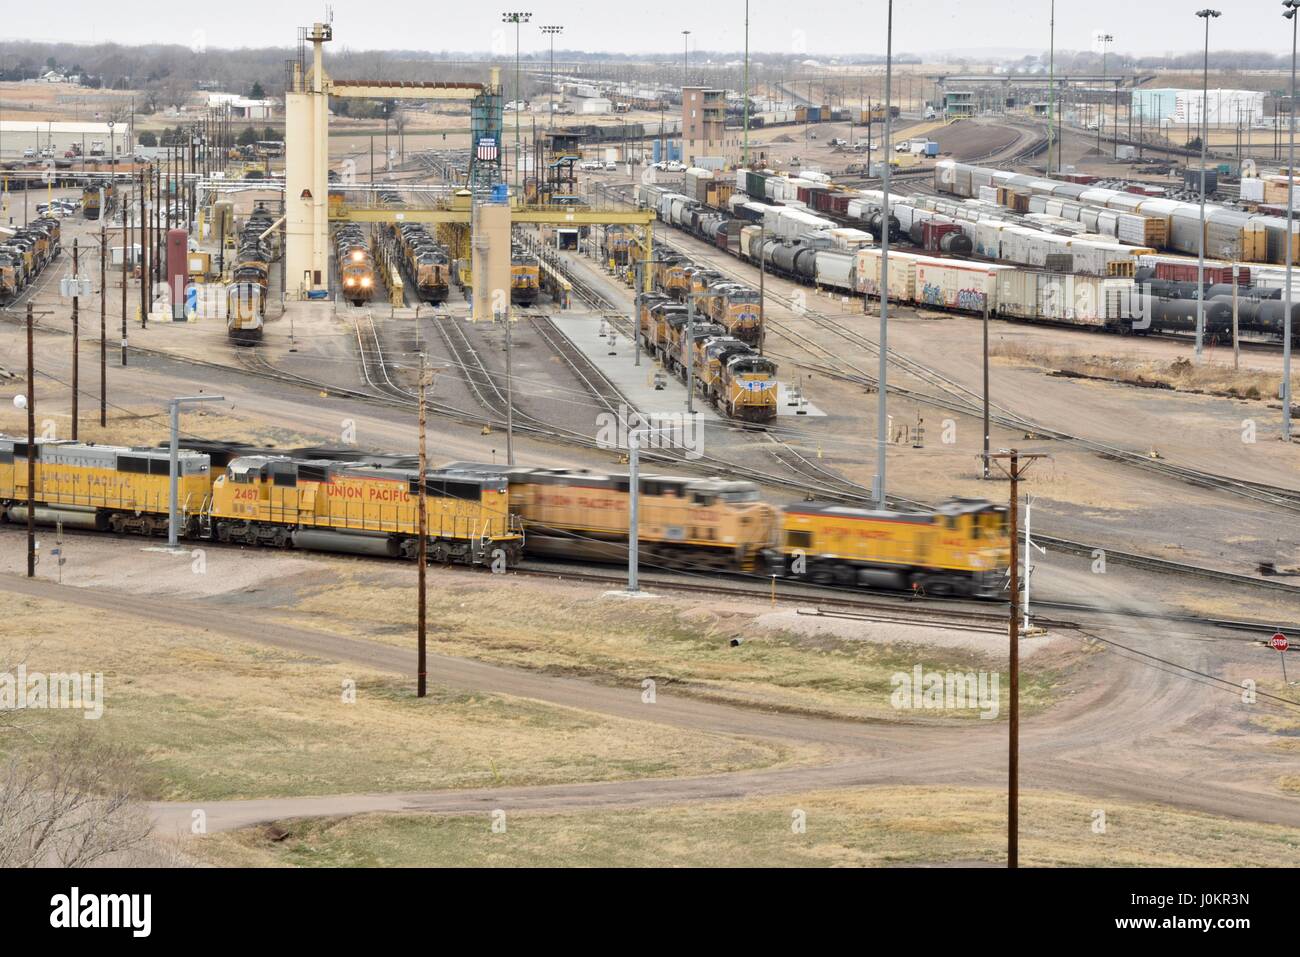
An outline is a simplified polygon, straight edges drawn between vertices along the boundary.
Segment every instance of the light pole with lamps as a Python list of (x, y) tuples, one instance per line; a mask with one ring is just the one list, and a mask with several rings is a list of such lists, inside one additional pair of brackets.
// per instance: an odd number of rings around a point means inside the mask
[(888, 278), (890, 161), (892, 122), (891, 92), (892, 74), (892, 0), (887, 1), (887, 53), (884, 98), (884, 140), (882, 148), (883, 173), (882, 180), (883, 200), (881, 214), (881, 265), (878, 388), (877, 469), (874, 492), (878, 506), (883, 509), (886, 504), (886, 482), (888, 431), (887, 409), (888, 325), (888, 306), (889, 282)]
[(1284, 16), (1292, 21), (1293, 33), (1289, 109), (1287, 221), (1287, 239), (1285, 293), (1285, 308), (1283, 326), (1282, 436), (1284, 441), (1291, 441), (1291, 376), (1290, 372), (1292, 340), (1292, 292), (1294, 193), (1295, 100), (1296, 96), (1296, 53), (1297, 23), (1300, 19), (1295, 15), (1300, 6), (1300, 0), (1283, 0)]
[(520, 24), (530, 22), (531, 12), (505, 12), (503, 16), (503, 22), (512, 23), (516, 26), (516, 49), (514, 110), (515, 114), (515, 141), (514, 176), (516, 188), (520, 186), (519, 167), (521, 160), (519, 111), (521, 102), (520, 60), (520, 38), (519, 30)]
[(224, 401), (224, 397), (216, 395), (199, 395), (195, 396), (176, 397), (168, 401), (168, 408), (170, 423), (169, 458), (168, 542), (168, 547), (174, 549), (177, 545), (178, 476), (179, 466), (178, 462), (179, 454), (178, 447), (179, 413), (181, 405), (202, 402)]
[(683, 76), (683, 88), (688, 84), (688, 58), (690, 30), (682, 30), (684, 41)]
[(1206, 139), (1208, 135), (1208, 41), (1210, 20), (1221, 15), (1220, 11), (1206, 8), (1196, 12), (1196, 16), (1205, 20), (1205, 38), (1203, 68), (1203, 82), (1201, 106), (1200, 153), (1200, 180), (1199, 199), (1200, 221), (1200, 240), (1198, 244), (1198, 282), (1195, 354), (1198, 359), (1202, 356), (1205, 329), (1204, 308), (1205, 210), (1205, 189)]
[(551, 88), (549, 100), (549, 108), (550, 114), (548, 128), (553, 130), (554, 118), (556, 108), (554, 100), (555, 96), (554, 45), (554, 37), (563, 31), (564, 27), (560, 25), (544, 25), (539, 29), (550, 38), (550, 76)]

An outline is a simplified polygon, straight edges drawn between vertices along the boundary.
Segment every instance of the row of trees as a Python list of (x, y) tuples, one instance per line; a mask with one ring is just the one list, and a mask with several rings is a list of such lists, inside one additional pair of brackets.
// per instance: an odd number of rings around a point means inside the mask
[[(190, 139), (190, 129), (178, 126), (164, 129), (159, 135), (151, 131), (144, 131), (138, 134), (137, 141), (140, 146), (149, 147), (188, 146)], [(278, 141), (282, 136), (269, 126), (259, 130), (256, 126), (248, 125), (239, 132), (235, 141), (239, 145), (251, 145), (259, 141)]]

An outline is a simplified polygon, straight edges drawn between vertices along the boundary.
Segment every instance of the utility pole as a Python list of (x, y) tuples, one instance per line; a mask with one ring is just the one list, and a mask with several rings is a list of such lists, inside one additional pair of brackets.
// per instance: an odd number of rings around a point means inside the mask
[(1292, 417), (1291, 364), (1293, 309), (1292, 291), (1294, 199), (1295, 161), (1296, 37), (1300, 0), (1283, 0), (1287, 9), (1284, 15), (1292, 21), (1293, 33), (1290, 94), (1288, 108), (1289, 135), (1288, 141), (1287, 236), (1285, 291), (1285, 307), (1283, 327), (1282, 434), (1283, 441), (1290, 442), (1292, 437)]
[(883, 205), (881, 212), (881, 263), (878, 392), (877, 464), (875, 496), (878, 508), (885, 509), (887, 496), (887, 472), (888, 421), (887, 406), (888, 333), (888, 307), (889, 285), (888, 280), (890, 159), (892, 124), (891, 88), (892, 78), (892, 16), (893, 0), (887, 0), (887, 53), (884, 104), (884, 140), (881, 153), (884, 166), (882, 179)]
[(1021, 455), (1017, 449), (997, 453), (993, 458), (1009, 460), (1010, 467), (1009, 524), (1009, 570), (1010, 578), (1008, 607), (1009, 611), (1009, 741), (1008, 764), (1008, 868), (1018, 868), (1019, 700), (1019, 651), (1020, 623), (1018, 603), (1019, 593), (1018, 493), (1019, 483), (1025, 472), (1021, 467), (1022, 460), (1032, 461), (1045, 456), (1040, 453)]
[(745, 1), (745, 38), (743, 95), (743, 142), (742, 165), (748, 169), (749, 131), (749, 0)]
[(628, 437), (629, 457), (629, 487), (628, 572), (627, 594), (634, 596), (639, 594), (638, 572), (639, 568), (639, 440), (642, 430), (631, 430)]
[(78, 239), (73, 239), (73, 264), (72, 331), (72, 365), (71, 388), (71, 437), (75, 442), (78, 438), (79, 409), (78, 405), (79, 383), (79, 297), (77, 293), (79, 288), (78, 249)]
[[(982, 478), (987, 481), (990, 477), (990, 393), (989, 344), (989, 294), (984, 296), (983, 321), (983, 439)], [(989, 272), (989, 279), (995, 282), (995, 273)]]
[(147, 224), (148, 214), (147, 167), (142, 167), (140, 171), (140, 215), (138, 231), (141, 249), (140, 268), (141, 272), (140, 305), (142, 328), (147, 327), (148, 305), (147, 293), (148, 279), (148, 228)]
[(1047, 136), (1047, 161), (1046, 172), (1048, 176), (1052, 174), (1054, 149), (1053, 130), (1055, 107), (1054, 58), (1054, 16), (1055, 2), (1052, 0), (1050, 8), (1049, 33), (1049, 94)]
[(124, 195), (123, 221), (124, 219), (122, 256), (121, 325), (121, 366), (125, 367), (127, 363), (127, 350), (128, 334), (127, 330), (128, 274), (128, 262), (131, 258), (132, 246), (131, 239), (130, 206), (129, 200)]
[(100, 378), (101, 382), (100, 423), (101, 428), (106, 427), (107, 388), (106, 383), (106, 344), (107, 258), (107, 242), (106, 225), (101, 215), (100, 284), (101, 318)]
[(512, 335), (511, 324), (512, 318), (508, 306), (505, 315), (506, 357), (507, 445), (507, 461), (510, 466), (515, 465), (515, 460), (513, 446), (513, 406), (512, 389), (513, 385), (512, 364)]
[[(1205, 36), (1200, 137), (1200, 183), (1199, 198), (1200, 220), (1200, 240), (1198, 244), (1197, 305), (1195, 355), (1199, 360), (1202, 355), (1205, 330), (1204, 303), (1205, 294), (1204, 275), (1206, 216), (1205, 209), (1205, 190), (1206, 140), (1208, 136), (1208, 41), (1210, 19), (1220, 17), (1220, 11), (1207, 8), (1197, 12), (1196, 16), (1205, 20)], [(1292, 238), (1288, 234), (1288, 251), (1291, 247)]]
[(687, 293), (688, 301), (688, 313), (683, 348), (683, 361), (686, 367), (688, 392), (687, 401), (687, 414), (694, 414), (693, 339), (696, 294), (693, 289), (688, 289)]
[(34, 578), (36, 563), (35, 510), (35, 379), (33, 340), (34, 327), (33, 306), (29, 301), (26, 308), (27, 358), (27, 459), (27, 577)]
[(418, 523), (418, 546), (417, 551), (418, 573), (418, 621), (417, 632), (418, 650), (417, 673), (417, 697), (422, 698), (426, 696), (426, 621), (427, 607), (426, 588), (427, 566), (427, 499), (426, 406), (427, 371), (425, 355), (421, 351), (420, 358), (418, 398), (419, 404)]

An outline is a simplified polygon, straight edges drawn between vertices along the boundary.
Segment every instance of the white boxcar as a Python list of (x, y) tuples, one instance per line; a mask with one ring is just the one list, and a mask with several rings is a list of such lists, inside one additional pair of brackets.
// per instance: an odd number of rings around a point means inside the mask
[[(889, 291), (891, 301), (914, 301), (915, 262), (921, 257), (915, 254), (891, 250), (889, 254)], [(859, 293), (878, 298), (881, 290), (880, 247), (863, 247), (856, 252), (854, 270), (855, 284)]]
[(1012, 318), (1049, 320), (1096, 327), (1114, 325), (1139, 315), (1136, 287), (1131, 279), (1040, 272), (1028, 270), (1006, 270), (997, 275), (997, 314)]
[(990, 310), (995, 309), (997, 292), (996, 277), (999, 272), (1014, 268), (1009, 266), (979, 263), (963, 260), (920, 257), (915, 264), (915, 301), (920, 304), (978, 313), (982, 313), (987, 300)]

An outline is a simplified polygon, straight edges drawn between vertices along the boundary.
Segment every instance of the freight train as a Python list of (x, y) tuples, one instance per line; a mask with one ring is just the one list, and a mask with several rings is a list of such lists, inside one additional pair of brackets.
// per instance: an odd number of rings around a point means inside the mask
[[(419, 479), (416, 469), (260, 453), (237, 456), (215, 470), (207, 453), (186, 449), (178, 457), (179, 537), (245, 544), (346, 552), (411, 559), (417, 555)], [(55, 440), (37, 442), (34, 493), (37, 522), (125, 534), (160, 535), (168, 530), (169, 450), (107, 446)], [(430, 561), (486, 565), (502, 559), (508, 567), (518, 563), (524, 547), (520, 521), (511, 513), (506, 479), (437, 468), (425, 473), (427, 547)], [(0, 434), (0, 519), (21, 524), (27, 520), (27, 442)]]
[(239, 228), (236, 241), (234, 265), (231, 271), (231, 280), (226, 289), (228, 337), (237, 344), (251, 344), (260, 341), (263, 335), (268, 287), (270, 264), (275, 257), (274, 241), (269, 233), (275, 221), (263, 205), (259, 204)]
[(384, 225), (384, 238), (396, 252), (396, 257), (407, 280), (416, 291), (421, 301), (433, 304), (444, 302), (449, 295), (451, 268), (446, 249), (434, 239), (423, 224), (413, 223), (395, 223)]
[[(893, 248), (888, 255), (890, 300), (972, 314), (1020, 320), (1044, 321), (1124, 334), (1190, 330), (1196, 326), (1195, 283), (1187, 283), (1189, 263), (1185, 259), (1097, 238), (1063, 236), (998, 222), (997, 261), (934, 255)], [(764, 225), (746, 225), (659, 186), (642, 186), (639, 201), (656, 209), (660, 219), (778, 276), (846, 294), (878, 298), (882, 284), (880, 249), (861, 240), (861, 231), (823, 219), (816, 229), (804, 210), (743, 201), (739, 207), (761, 206)], [(1281, 278), (1269, 275), (1269, 284), (1248, 282), (1267, 273), (1267, 267), (1255, 266), (1238, 289), (1238, 328), (1243, 332), (1281, 337), (1286, 306), (1269, 295)], [(921, 206), (925, 199), (902, 197), (890, 207), (903, 235), (915, 235), (937, 252), (955, 248), (955, 220)], [(1223, 286), (1227, 264), (1206, 271), (1206, 334), (1227, 338), (1231, 335), (1231, 288)], [(961, 233), (972, 240), (976, 255), (992, 250), (985, 236), (990, 222), (960, 222)], [(874, 192), (865, 190), (845, 207), (863, 215), (872, 215)], [(1300, 343), (1300, 306), (1292, 306), (1293, 341)], [(1173, 286), (1152, 281), (1177, 279), (1182, 283)]]
[[(844, 586), (907, 589), (991, 598), (1000, 596), (1010, 552), (1005, 508), (982, 500), (953, 499), (930, 511), (909, 513), (809, 504), (782, 509), (765, 502), (753, 482), (646, 474), (639, 477), (638, 549), (647, 566), (749, 572)], [(179, 532), (183, 538), (411, 559), (417, 554), (418, 474), (407, 457), (316, 449), (285, 453), (190, 440), (178, 457)], [(629, 478), (626, 473), (454, 463), (426, 471), (430, 561), (513, 566), (525, 554), (620, 562), (627, 560)], [(169, 465), (167, 449), (107, 446), (41, 439), (36, 444), (35, 521), (121, 534), (161, 535), (166, 533)], [(27, 520), (26, 442), (0, 434), (0, 522), (23, 523)]]
[(58, 219), (48, 216), (42, 216), (8, 234), (6, 229), (0, 229), (0, 303), (8, 303), (22, 293), (61, 252), (61, 225)]
[(376, 292), (376, 276), (375, 263), (366, 234), (359, 223), (345, 222), (336, 227), (335, 234), (335, 253), (339, 284), (343, 298), (359, 306), (371, 300)]

